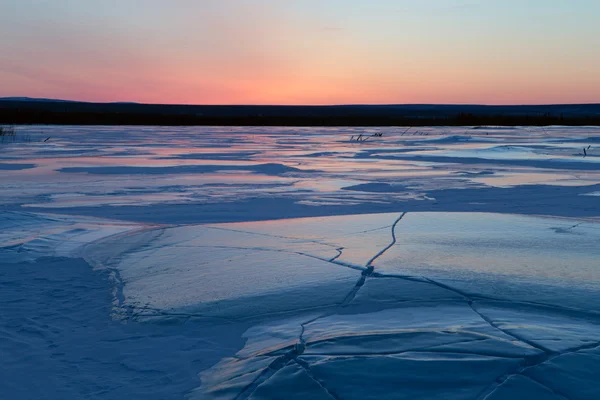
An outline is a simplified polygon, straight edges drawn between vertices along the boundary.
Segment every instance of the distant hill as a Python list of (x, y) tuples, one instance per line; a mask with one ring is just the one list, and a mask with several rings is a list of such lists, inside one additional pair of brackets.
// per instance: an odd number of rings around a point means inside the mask
[(25, 102), (58, 102), (62, 103), (67, 102), (76, 102), (74, 101), (67, 100), (53, 99), (41, 98), (19, 97), (0, 97), (0, 101), (4, 101)]
[(297, 126), (412, 126), (435, 125), (600, 125), (600, 104), (536, 105), (504, 105), (498, 106), (476, 105), (437, 105), (433, 104), (389, 105), (274, 106), (236, 105), (173, 105), (126, 103), (95, 103), (47, 99), (34, 99), (23, 97), (0, 98), (0, 123), (25, 124), (80, 124), (123, 125), (274, 125)]
[[(56, 99), (42, 98), (20, 97), (0, 97), (0, 102), (4, 101), (15, 102), (44, 102), (67, 103), (87, 103), (82, 101), (70, 100)], [(114, 102), (112, 103), (97, 103), (100, 104), (138, 104), (134, 102)]]

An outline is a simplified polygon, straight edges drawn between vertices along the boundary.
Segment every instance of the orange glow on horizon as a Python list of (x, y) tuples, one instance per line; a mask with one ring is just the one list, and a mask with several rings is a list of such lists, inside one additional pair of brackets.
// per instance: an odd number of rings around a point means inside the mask
[(568, 6), (539, 7), (541, 0), (510, 7), (487, 3), (472, 7), (449, 7), (445, 0), (430, 0), (425, 7), (406, 1), (379, 0), (352, 3), (336, 1), (208, 0), (201, 5), (196, 1), (181, 0), (185, 7), (174, 7), (166, 2), (148, 1), (143, 9), (131, 0), (116, 1), (112, 7), (67, 0), (63, 3), (40, 3), (34, 8), (18, 1), (6, 10), (0, 5), (0, 34), (15, 39), (0, 43), (0, 54), (11, 55), (0, 59), (0, 96), (21, 96), (103, 102), (128, 102), (175, 104), (407, 104), (413, 103), (494, 104), (600, 103), (600, 54), (590, 50), (600, 47), (600, 28), (591, 11)]

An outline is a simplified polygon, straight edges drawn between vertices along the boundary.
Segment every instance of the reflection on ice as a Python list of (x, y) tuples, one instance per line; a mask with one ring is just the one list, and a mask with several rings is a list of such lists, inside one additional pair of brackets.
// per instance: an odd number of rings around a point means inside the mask
[[(111, 209), (138, 202), (157, 207), (164, 205), (219, 203), (226, 197), (231, 204), (248, 200), (248, 185), (256, 185), (253, 198), (268, 198), (275, 195), (303, 206), (352, 205), (352, 212), (372, 212), (373, 203), (397, 204), (399, 208), (415, 199), (434, 197), (428, 194), (435, 190), (464, 188), (511, 187), (530, 184), (543, 184), (567, 186), (592, 186), (600, 183), (600, 169), (594, 149), (598, 142), (598, 130), (592, 127), (552, 127), (541, 130), (520, 127), (499, 129), (492, 127), (473, 129), (461, 127), (421, 128), (407, 132), (399, 128), (232, 128), (206, 127), (134, 127), (122, 128), (100, 127), (22, 127), (27, 135), (53, 137), (51, 143), (37, 143), (10, 149), (10, 154), (2, 154), (0, 168), (21, 169), (20, 165), (27, 165), (29, 169), (8, 172), (2, 180), (8, 190), (2, 200), (3, 204), (55, 205), (63, 212), (105, 215), (92, 208), (105, 206), (111, 214), (119, 212)], [(348, 201), (342, 188), (370, 183), (402, 185), (413, 191), (410, 196), (383, 196), (368, 193)], [(89, 201), (77, 202), (54, 196), (62, 192), (92, 196)], [(377, 133), (384, 134), (361, 144), (350, 140), (352, 135)], [(179, 179), (182, 192), (194, 195), (163, 197)], [(265, 190), (259, 183), (267, 178), (283, 184)], [(217, 176), (221, 189), (201, 187), (206, 180), (217, 183)], [(587, 157), (578, 154), (584, 147), (591, 147)], [(494, 170), (494, 175), (481, 176), (476, 173)], [(68, 186), (78, 181), (76, 191)], [(313, 215), (313, 211), (306, 211), (303, 215)]]
[(416, 213), (407, 215), (396, 231), (400, 244), (389, 250), (378, 263), (382, 271), (394, 273), (424, 274), (428, 276), (432, 273), (452, 270), (451, 274), (469, 271), (553, 280), (558, 283), (571, 284), (567, 280), (590, 284), (594, 282), (600, 283), (600, 270), (597, 263), (600, 258), (600, 228), (597, 223), (583, 222), (574, 226), (574, 220), (477, 213)]
[[(499, 400), (512, 398), (599, 399), (600, 343), (600, 232), (597, 196), (600, 184), (597, 128), (423, 128), (418, 132), (395, 128), (195, 128), (141, 127), (122, 128), (52, 127), (31, 135), (53, 136), (53, 143), (11, 147), (0, 156), (2, 202), (0, 217), (1, 357), (49, 390), (48, 369), (67, 382), (64, 397), (123, 396), (132, 385), (146, 398), (168, 398), (183, 394), (200, 399), (306, 399), (431, 398)], [(350, 140), (351, 135), (384, 133), (361, 144)], [(585, 158), (577, 153), (584, 147), (592, 149)], [(24, 356), (14, 350), (17, 345), (30, 351)], [(92, 267), (113, 285), (92, 275)]]

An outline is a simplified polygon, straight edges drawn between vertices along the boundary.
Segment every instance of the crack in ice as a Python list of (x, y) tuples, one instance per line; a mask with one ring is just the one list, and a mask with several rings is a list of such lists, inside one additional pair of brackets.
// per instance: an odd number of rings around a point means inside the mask
[[(256, 378), (237, 395), (236, 400), (247, 400), (259, 386), (268, 381), (272, 376), (285, 367), (294, 363), (301, 367), (312, 380), (332, 399), (339, 400), (338, 396), (326, 387), (314, 374), (308, 362), (297, 358), (303, 355), (308, 344), (305, 337), (306, 327), (316, 321), (334, 315), (341, 308), (348, 306), (354, 299), (369, 278), (392, 278), (432, 285), (460, 296), (479, 317), (492, 328), (530, 347), (542, 352), (538, 354), (518, 357), (493, 356), (507, 358), (517, 358), (522, 360), (515, 369), (496, 379), (478, 395), (477, 399), (486, 400), (513, 376), (523, 376), (546, 388), (563, 400), (568, 398), (525, 374), (529, 370), (563, 355), (600, 346), (600, 342), (589, 343), (560, 352), (554, 352), (546, 347), (503, 328), (478, 309), (476, 302), (482, 300), (509, 302), (508, 300), (500, 299), (473, 294), (423, 276), (395, 275), (375, 272), (375, 262), (396, 244), (397, 240), (395, 229), (407, 213), (403, 212), (391, 226), (392, 241), (376, 254), (362, 267), (337, 261), (343, 254), (344, 247), (336, 247), (337, 255), (329, 259), (298, 251), (259, 247), (225, 246), (189, 246), (176, 244), (172, 247), (199, 247), (223, 249), (234, 249), (294, 254), (311, 258), (332, 264), (361, 271), (359, 279), (340, 303), (322, 314), (301, 323), (301, 331), (295, 344), (286, 347), (290, 350), (278, 356), (272, 353), (271, 357), (276, 357)], [(117, 268), (108, 268), (115, 282), (115, 293), (117, 308), (123, 311), (123, 317), (130, 318), (165, 316), (188, 318), (205, 318), (233, 322), (229, 319), (190, 313), (169, 312), (148, 307), (126, 306), (123, 291), (124, 283)], [(491, 354), (463, 351), (437, 349), (433, 347), (384, 352), (368, 352), (347, 354), (310, 353), (317, 356), (369, 356), (396, 355), (413, 352), (453, 353), (492, 356)], [(515, 302), (534, 306), (564, 309), (559, 306), (522, 302)], [(251, 234), (255, 233), (223, 228), (211, 227), (209, 228)], [(302, 239), (256, 233), (258, 235), (298, 240)], [(309, 342), (312, 345), (330, 340), (334, 337)], [(482, 337), (465, 340), (465, 343), (486, 339)], [(311, 242), (330, 247), (334, 246), (312, 240)], [(164, 227), (154, 241), (165, 233)], [(583, 314), (593, 314), (593, 313), (580, 310)], [(360, 338), (365, 335), (355, 335)], [(122, 259), (124, 253), (118, 258)]]
[(270, 234), (258, 232), (254, 232), (234, 229), (213, 226), (209, 226), (205, 225), (204, 227), (208, 229), (221, 230), (221, 231), (241, 233), (252, 235), (262, 236), (299, 241), (318, 244), (330, 247), (336, 247), (336, 245), (319, 241), (320, 240), (313, 240), (305, 238)]
[(333, 262), (337, 260), (338, 258), (342, 256), (344, 248), (342, 247), (338, 248), (335, 250), (339, 253), (328, 261), (330, 262)]
[(408, 213), (404, 212), (397, 218), (391, 227), (392, 241), (392, 242), (373, 257), (367, 262), (366, 267), (368, 268), (372, 266), (373, 266), (374, 261), (380, 257), (386, 252), (393, 246), (396, 244), (396, 240), (395, 229), (398, 224), (404, 217), (404, 216)]
[[(301, 331), (297, 342), (292, 349), (276, 359), (249, 385), (240, 392), (235, 400), (247, 400), (258, 387), (272, 377), (278, 371), (292, 361), (298, 362), (297, 357), (304, 353), (306, 346), (306, 342), (304, 336), (305, 330), (307, 325), (323, 318), (333, 315), (339, 308), (344, 307), (352, 301), (369, 276), (373, 273), (374, 269), (373, 263), (387, 251), (396, 243), (395, 229), (397, 225), (407, 213), (403, 212), (395, 221), (391, 228), (392, 240), (388, 245), (374, 256), (366, 263), (365, 268), (361, 273), (361, 277), (344, 299), (334, 310), (301, 323)], [(337, 395), (331, 397), (338, 399)], [(328, 262), (337, 263), (332, 261), (327, 260)]]
[(310, 367), (308, 363), (296, 357), (293, 361), (302, 368), (306, 373), (308, 377), (312, 380), (331, 398), (335, 400), (340, 400), (342, 399), (324, 385), (325, 384), (315, 376)]
[(521, 342), (546, 353), (551, 353), (551, 351), (545, 347), (534, 342), (521, 337), (507, 330), (501, 328), (496, 324), (488, 317), (477, 309), (474, 304), (475, 301), (472, 296), (460, 290), (428, 278), (425, 279), (432, 284), (446, 290), (451, 291), (463, 297), (471, 309), (483, 320), (489, 325), (495, 329)]

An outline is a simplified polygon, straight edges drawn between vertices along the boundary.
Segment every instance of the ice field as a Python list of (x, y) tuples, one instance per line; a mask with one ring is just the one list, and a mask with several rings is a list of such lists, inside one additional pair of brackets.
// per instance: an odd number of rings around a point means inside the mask
[[(0, 392), (4, 398), (191, 399), (600, 399), (600, 129), (594, 127), (500, 128), (272, 128), (46, 127), (17, 127), (17, 132), (31, 136), (33, 142), (1, 144), (0, 165)], [(361, 143), (352, 139), (382, 133)]]

